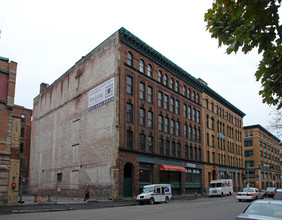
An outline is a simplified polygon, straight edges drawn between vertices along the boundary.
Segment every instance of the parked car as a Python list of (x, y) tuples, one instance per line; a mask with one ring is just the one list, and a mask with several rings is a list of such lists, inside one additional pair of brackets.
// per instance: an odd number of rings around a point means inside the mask
[(276, 193), (273, 198), (275, 200), (282, 200), (282, 189), (277, 189)]
[(253, 202), (241, 213), (241, 214), (237, 216), (235, 220), (277, 220), (282, 218), (282, 201), (276, 200), (257, 200)]
[(273, 187), (268, 187), (265, 192), (265, 197), (272, 197), (273, 198), (276, 192), (277, 188)]
[(240, 191), (242, 192), (238, 192), (236, 197), (239, 201), (246, 200), (250, 200), (263, 199), (263, 193), (260, 193), (258, 189), (256, 188), (244, 188)]

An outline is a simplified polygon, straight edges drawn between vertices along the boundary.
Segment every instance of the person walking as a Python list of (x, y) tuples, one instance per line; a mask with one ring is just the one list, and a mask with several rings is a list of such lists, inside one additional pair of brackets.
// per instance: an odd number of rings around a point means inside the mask
[(87, 201), (89, 198), (89, 192), (87, 188), (86, 187), (85, 194), (84, 201)]

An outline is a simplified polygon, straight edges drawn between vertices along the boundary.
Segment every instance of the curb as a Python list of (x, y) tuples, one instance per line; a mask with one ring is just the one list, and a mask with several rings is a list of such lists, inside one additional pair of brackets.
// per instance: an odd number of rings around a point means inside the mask
[(12, 213), (16, 214), (31, 213), (47, 212), (51, 212), (64, 211), (68, 211), (73, 210), (72, 208), (68, 208), (66, 209), (49, 209), (33, 210), (11, 210)]

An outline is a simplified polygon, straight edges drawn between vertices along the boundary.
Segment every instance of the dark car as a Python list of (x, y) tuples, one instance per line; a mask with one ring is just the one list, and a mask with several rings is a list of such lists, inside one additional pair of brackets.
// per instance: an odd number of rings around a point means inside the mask
[(282, 201), (276, 200), (257, 200), (253, 202), (252, 202), (241, 214), (237, 216), (235, 220), (275, 220), (282, 219)]
[(275, 196), (272, 198), (275, 200), (282, 200), (282, 189), (277, 189)]
[(277, 188), (273, 187), (268, 187), (266, 190), (264, 195), (266, 196), (264, 197), (274, 197), (274, 196), (276, 193)]

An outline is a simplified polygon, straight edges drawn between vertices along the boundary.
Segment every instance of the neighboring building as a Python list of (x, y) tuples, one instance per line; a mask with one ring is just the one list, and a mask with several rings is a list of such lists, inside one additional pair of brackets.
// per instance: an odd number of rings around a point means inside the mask
[(204, 159), (206, 163), (204, 167), (205, 173), (205, 187), (208, 187), (209, 180), (226, 179), (232, 179), (233, 183), (234, 191), (239, 191), (243, 185), (242, 179), (244, 172), (245, 162), (244, 164), (243, 135), (242, 137), (243, 129), (243, 118), (245, 114), (208, 87), (205, 87), (202, 96), (202, 113), (203, 123), (202, 127), (203, 135), (203, 145)]
[(28, 191), (29, 166), (30, 152), (30, 147), (31, 127), (32, 109), (27, 109), (22, 106), (16, 105), (14, 105), (13, 112), (13, 120), (17, 121), (18, 119), (17, 127), (19, 130), (18, 137), (17, 135), (18, 142), (16, 146), (18, 150), (17, 154), (18, 153), (20, 160), (20, 167), (19, 184), (20, 190), (24, 191)]
[(282, 187), (281, 175), (280, 152), (280, 140), (260, 125), (252, 125), (250, 126), (244, 126), (244, 142), (245, 160), (246, 174), (246, 178), (245, 182), (251, 184), (251, 185), (261, 189), (265, 189), (268, 187)]
[[(59, 185), (60, 193), (71, 194), (81, 194), (87, 187), (90, 191), (90, 196), (111, 196), (115, 198), (136, 196), (143, 185), (153, 183), (172, 183), (173, 194), (201, 193), (205, 182), (203, 154), (202, 127), (202, 92), (208, 89), (206, 85), (189, 74), (125, 29), (121, 28), (77, 63), (51, 85), (41, 84), (40, 93), (34, 100), (31, 146), (30, 173), (30, 187), (36, 193), (51, 193), (54, 189), (54, 183)], [(215, 99), (222, 99), (218, 94)]]
[(13, 137), (13, 111), (15, 91), (16, 78), (17, 68), (17, 63), (10, 61), (6, 58), (0, 57), (0, 205), (10, 204), (13, 203), (17, 203), (17, 196), (18, 190), (17, 190), (19, 175), (19, 160), (14, 153), (14, 149), (12, 145)]

